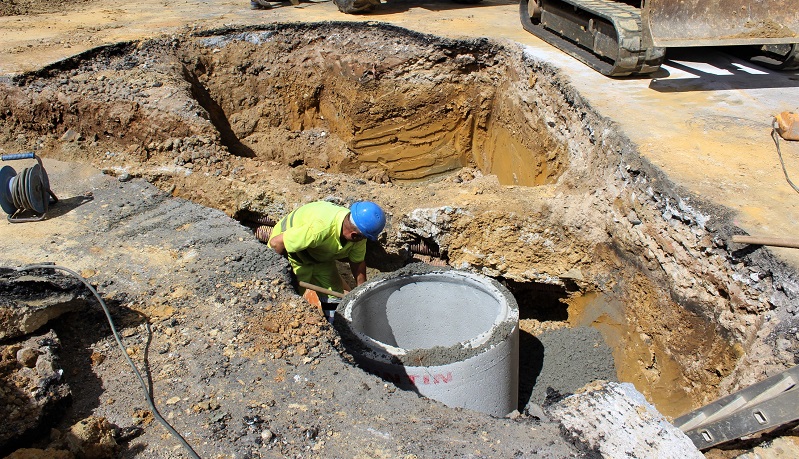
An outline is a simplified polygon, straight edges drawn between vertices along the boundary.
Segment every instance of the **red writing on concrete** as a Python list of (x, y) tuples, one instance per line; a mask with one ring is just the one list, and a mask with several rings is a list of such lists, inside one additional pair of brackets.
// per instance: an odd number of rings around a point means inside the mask
[(388, 372), (383, 372), (379, 375), (385, 380), (390, 381), (398, 385), (416, 385), (445, 384), (453, 381), (453, 377), (451, 372), (447, 372), (446, 374), (426, 374), (422, 375), (390, 373)]

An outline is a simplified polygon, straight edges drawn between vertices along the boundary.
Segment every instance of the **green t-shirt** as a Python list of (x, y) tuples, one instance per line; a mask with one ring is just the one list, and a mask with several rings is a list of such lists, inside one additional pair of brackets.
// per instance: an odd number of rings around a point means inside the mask
[(290, 257), (303, 264), (320, 263), (344, 259), (357, 263), (364, 261), (366, 249), (366, 240), (354, 242), (346, 241), (342, 246), (341, 239), (341, 231), (344, 219), (349, 213), (349, 209), (324, 201), (318, 201), (304, 205), (282, 218), (274, 227), (270, 239), (283, 233), (283, 242)]

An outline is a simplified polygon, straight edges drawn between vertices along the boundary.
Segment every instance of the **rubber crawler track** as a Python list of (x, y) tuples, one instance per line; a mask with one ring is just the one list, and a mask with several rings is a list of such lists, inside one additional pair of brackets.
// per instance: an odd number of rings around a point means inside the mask
[[(648, 74), (657, 71), (664, 58), (665, 48), (647, 48), (643, 46), (643, 36), (640, 9), (611, 0), (558, 0), (561, 5), (572, 6), (580, 10), (577, 14), (587, 21), (591, 19), (608, 24), (615, 30), (617, 37), (610, 37), (616, 41), (618, 47), (617, 56), (600, 56), (592, 47), (594, 43), (586, 44), (579, 43), (572, 37), (565, 37), (543, 26), (540, 21), (531, 18), (528, 8), (529, 0), (520, 0), (520, 17), (523, 28), (574, 57), (603, 74), (609, 76), (624, 76), (636, 74)], [(542, 9), (547, 10), (554, 3), (544, 0)]]

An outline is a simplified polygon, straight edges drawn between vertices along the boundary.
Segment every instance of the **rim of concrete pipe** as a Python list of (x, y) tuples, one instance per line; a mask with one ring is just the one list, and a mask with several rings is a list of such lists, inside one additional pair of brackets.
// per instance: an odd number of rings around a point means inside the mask
[(346, 295), (337, 309), (337, 316), (334, 324), (345, 342), (370, 358), (387, 363), (398, 363), (409, 366), (433, 366), (459, 362), (481, 353), (511, 336), (518, 327), (519, 312), (517, 302), (507, 289), (493, 279), (482, 275), (456, 269), (430, 266), (417, 263), (391, 273), (373, 278)]

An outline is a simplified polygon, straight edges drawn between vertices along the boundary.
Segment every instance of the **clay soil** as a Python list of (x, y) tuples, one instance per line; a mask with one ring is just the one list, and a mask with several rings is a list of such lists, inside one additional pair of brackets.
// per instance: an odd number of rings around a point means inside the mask
[[(285, 262), (267, 250), (252, 232), (266, 219), (275, 220), (301, 204), (323, 198), (343, 205), (365, 198), (380, 202), (390, 215), (385, 237), (370, 247), (369, 264), (372, 275), (418, 261), (436, 261), (498, 278), (514, 292), (522, 307), (522, 331), (529, 358), (558, 329), (592, 327), (615, 362), (615, 378), (632, 383), (665, 415), (676, 416), (793, 363), (799, 344), (796, 330), (794, 273), (764, 253), (735, 253), (723, 241), (736, 230), (726, 210), (683, 195), (666, 177), (637, 155), (636, 148), (547, 65), (524, 59), (516, 47), (484, 40), (447, 40), (377, 24), (322, 24), (207, 29), (99, 48), (33, 72), (15, 76), (0, 87), (0, 152), (34, 151), (53, 167), (52, 188), (75, 209), (40, 223), (32, 243), (15, 245), (1, 256), (9, 266), (56, 258), (74, 263), (125, 313), (121, 317), (130, 355), (149, 361), (158, 402), (203, 456), (394, 457), (580, 455), (586, 452), (560, 438), (554, 425), (531, 415), (527, 405), (541, 364), (524, 365), (521, 417), (500, 420), (447, 408), (400, 391), (352, 367), (332, 330), (311, 305), (295, 293)], [(143, 435), (125, 446), (123, 456), (161, 457), (176, 444), (149, 419), (108, 333), (82, 331), (103, 321), (97, 310), (67, 319), (55, 330), (66, 343), (64, 360), (76, 387), (91, 387), (57, 423), (61, 430), (90, 413), (105, 416), (120, 426), (143, 425)], [(11, 2), (0, 14), (33, 14), (81, 7), (74, 2)], [(571, 367), (541, 380), (564, 380), (587, 364), (571, 351)], [(445, 437), (454, 432), (470, 432), (463, 444)], [(80, 200), (91, 189), (92, 201)]]

